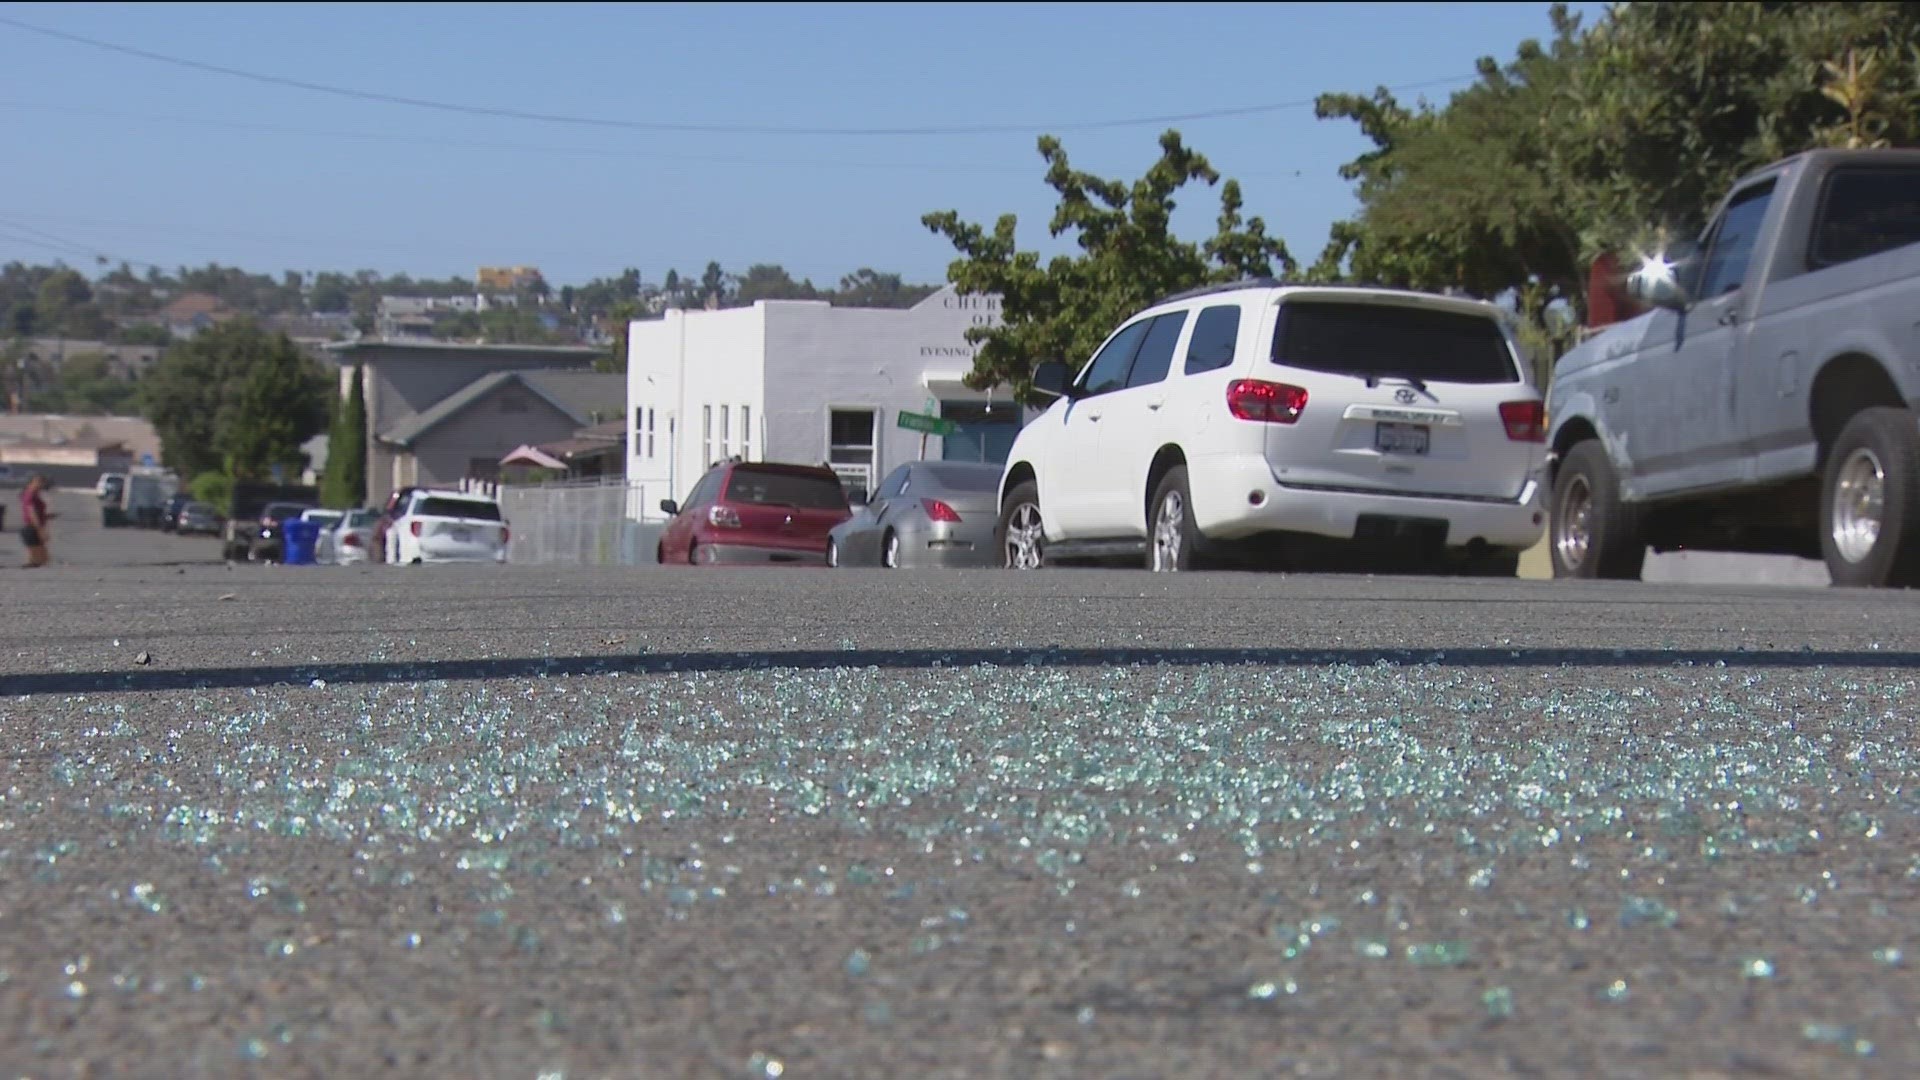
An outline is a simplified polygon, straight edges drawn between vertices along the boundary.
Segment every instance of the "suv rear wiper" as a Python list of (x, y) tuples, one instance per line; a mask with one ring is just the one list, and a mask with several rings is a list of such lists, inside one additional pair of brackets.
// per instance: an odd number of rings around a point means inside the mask
[(1417, 377), (1408, 375), (1397, 375), (1377, 373), (1370, 373), (1366, 378), (1366, 386), (1370, 389), (1378, 387), (1384, 379), (1394, 379), (1405, 382), (1418, 391), (1426, 393), (1428, 389), (1425, 381)]

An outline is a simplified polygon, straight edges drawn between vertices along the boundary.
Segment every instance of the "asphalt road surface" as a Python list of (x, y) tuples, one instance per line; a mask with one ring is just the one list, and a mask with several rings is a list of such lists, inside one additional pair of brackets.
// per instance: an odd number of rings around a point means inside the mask
[(1920, 848), (1915, 717), (1920, 618), (1911, 596), (1826, 590), (1239, 574), (1160, 577), (1117, 571), (986, 573), (223, 566), (208, 542), (93, 530), (73, 515), (47, 570), (0, 572), (0, 1074), (12, 1075), (851, 1076), (1913, 1076), (1920, 1067)]

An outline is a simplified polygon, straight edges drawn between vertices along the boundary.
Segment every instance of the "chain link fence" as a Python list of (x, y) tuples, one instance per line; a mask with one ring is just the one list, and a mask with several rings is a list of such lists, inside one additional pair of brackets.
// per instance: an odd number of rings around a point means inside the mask
[(614, 479), (606, 481), (563, 482), (537, 485), (502, 485), (488, 492), (497, 497), (511, 533), (507, 560), (520, 565), (618, 566), (654, 565), (656, 545), (666, 522), (656, 508), (649, 512), (646, 485)]

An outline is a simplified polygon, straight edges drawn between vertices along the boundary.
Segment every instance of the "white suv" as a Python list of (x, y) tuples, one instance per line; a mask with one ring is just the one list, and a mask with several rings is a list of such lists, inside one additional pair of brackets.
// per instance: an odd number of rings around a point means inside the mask
[(1169, 298), (1133, 317), (1109, 338), (1076, 378), (1058, 361), (1038, 365), (1033, 389), (1057, 400), (1018, 434), (1001, 480), (1000, 539), (1005, 565), (1028, 570), (1056, 557), (1142, 556), (1153, 570), (1185, 570), (1210, 549), (1268, 539), (1411, 540), (1433, 556), (1448, 548), (1482, 570), (1508, 575), (1543, 533), (1544, 407), (1497, 306), (1474, 300), (1384, 289), (1291, 286), (1260, 280), (1202, 289)]
[(497, 502), (460, 491), (422, 489), (411, 492), (387, 533), (387, 562), (396, 564), (451, 561), (506, 561), (509, 532)]

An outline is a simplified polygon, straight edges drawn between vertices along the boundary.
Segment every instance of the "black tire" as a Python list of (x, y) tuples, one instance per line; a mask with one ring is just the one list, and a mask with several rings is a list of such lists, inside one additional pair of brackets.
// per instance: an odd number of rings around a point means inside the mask
[[(1185, 466), (1174, 466), (1161, 478), (1148, 505), (1146, 568), (1150, 571), (1179, 572), (1201, 568), (1199, 549), (1203, 540), (1194, 522), (1191, 495)], [(1166, 522), (1167, 535), (1162, 537), (1163, 518), (1178, 517)]]
[(699, 565), (699, 546), (697, 542), (690, 542), (688, 553), (688, 565)]
[[(1030, 480), (1014, 486), (1004, 501), (996, 531), (1003, 567), (1020, 570), (1038, 569), (1045, 564), (1044, 535), (1029, 533), (1024, 515), (1030, 511), (1032, 524), (1038, 525), (1040, 511), (1036, 484)], [(1014, 524), (1017, 517), (1022, 519), (1021, 535), (1029, 537), (1031, 545), (1030, 556), (1026, 545), (1020, 546), (1020, 558), (1016, 559)]]
[[(1549, 528), (1549, 544), (1555, 578), (1639, 580), (1646, 553), (1640, 507), (1620, 501), (1617, 475), (1600, 442), (1591, 439), (1575, 444), (1566, 455), (1555, 478)], [(1584, 531), (1585, 545), (1578, 543), (1576, 530)], [(1577, 516), (1584, 507), (1586, 518)]]
[(664, 546), (663, 543), (656, 545), (656, 564), (664, 565), (666, 561), (664, 553)]
[(837, 542), (829, 538), (826, 551), (826, 566), (831, 569), (840, 568), (839, 551)]
[[(897, 534), (890, 529), (883, 535), (881, 550), (880, 564), (883, 569), (899, 569), (899, 557), (900, 553), (898, 549), (899, 541)], [(889, 562), (889, 551), (891, 545), (892, 562)]]
[[(1920, 583), (1920, 492), (1920, 432), (1915, 432), (1916, 415), (1908, 409), (1880, 407), (1863, 410), (1848, 421), (1829, 451), (1822, 475), (1819, 515), (1821, 550), (1834, 585), (1843, 587), (1908, 587)], [(1877, 523), (1870, 537), (1855, 531), (1844, 543), (1835, 533), (1845, 534), (1849, 517), (1859, 523), (1862, 467), (1873, 476), (1868, 483), (1878, 491)]]

